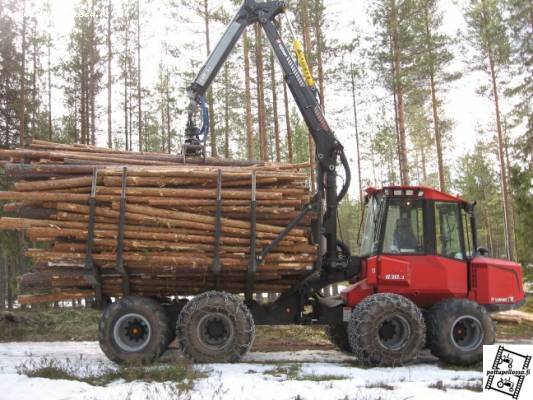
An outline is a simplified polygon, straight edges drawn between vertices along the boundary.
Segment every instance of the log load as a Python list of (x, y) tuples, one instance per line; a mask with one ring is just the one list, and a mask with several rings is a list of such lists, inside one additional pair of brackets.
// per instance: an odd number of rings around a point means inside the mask
[[(251, 200), (254, 193), (256, 201), (256, 244), (257, 254), (277, 237), (311, 199), (305, 164), (280, 164), (251, 161), (234, 161), (214, 159), (191, 159), (169, 154), (125, 152), (85, 145), (67, 145), (35, 140), (29, 147), (9, 150), (0, 149), (0, 159), (5, 175), (14, 182), (8, 190), (0, 191), (0, 201), (4, 212), (0, 222), (0, 230), (23, 230), (34, 245), (25, 252), (33, 262), (32, 271), (22, 276), (20, 303), (27, 304), (95, 296), (91, 265), (100, 277), (102, 294), (106, 297), (123, 297), (126, 280), (131, 294), (159, 297), (194, 295), (213, 288), (217, 284), (219, 289), (234, 293), (244, 293), (251, 250)], [(311, 270), (317, 256), (317, 247), (311, 240), (310, 225), (317, 216), (310, 211), (277, 245), (258, 266), (253, 285), (254, 292), (279, 292), (289, 288)], [(91, 191), (95, 197), (94, 217), (91, 230), (89, 221)], [(219, 235), (217, 235), (217, 194), (221, 197)], [(215, 258), (220, 261), (220, 273), (216, 279), (213, 266)], [(123, 213), (123, 229), (119, 230), (121, 209)], [(119, 255), (125, 271), (117, 266)], [(253, 175), (256, 187), (252, 190)], [(87, 253), (87, 242), (92, 244)]]

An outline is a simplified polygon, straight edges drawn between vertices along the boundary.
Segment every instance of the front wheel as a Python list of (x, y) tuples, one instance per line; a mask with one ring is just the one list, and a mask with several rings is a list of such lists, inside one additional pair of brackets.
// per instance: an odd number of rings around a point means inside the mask
[(363, 364), (371, 366), (392, 366), (404, 364), (413, 360), (422, 348), (425, 340), (425, 323), (420, 309), (410, 300), (400, 295), (389, 293), (380, 293), (369, 296), (362, 301), (353, 309), (351, 318), (348, 327), (348, 334), (351, 347), (355, 355)]
[(465, 299), (448, 299), (435, 304), (429, 311), (427, 317), (427, 342), (431, 353), (447, 363), (459, 365), (470, 365), (481, 361), (483, 356), (483, 345), (493, 344), (495, 340), (495, 330), (491, 319), (485, 308), (475, 302)]
[(155, 300), (149, 298), (134, 296), (130, 296), (119, 300), (106, 308), (100, 320), (98, 334), (100, 347), (109, 359), (117, 363), (136, 364), (151, 363), (161, 355), (167, 348), (171, 334), (167, 316), (161, 305)]

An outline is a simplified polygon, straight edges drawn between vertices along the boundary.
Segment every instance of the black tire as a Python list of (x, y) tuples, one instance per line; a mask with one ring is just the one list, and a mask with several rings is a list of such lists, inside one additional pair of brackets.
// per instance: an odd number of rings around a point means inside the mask
[(495, 340), (495, 331), (493, 323), (485, 308), (475, 302), (464, 299), (448, 299), (435, 304), (429, 311), (427, 315), (427, 343), (431, 353), (446, 363), (458, 365), (470, 365), (481, 361), (483, 356), (483, 345), (493, 344)]
[(128, 296), (108, 306), (101, 317), (99, 324), (99, 330), (98, 334), (100, 347), (109, 359), (120, 364), (145, 364), (153, 362), (167, 349), (172, 332), (167, 315), (161, 305), (155, 300), (149, 298), (134, 296)]
[(336, 346), (343, 352), (351, 352), (351, 349), (348, 336), (348, 328), (347, 323), (341, 323), (337, 324), (333, 324), (325, 326), (325, 333), (331, 342)]
[(379, 293), (367, 297), (354, 308), (348, 326), (348, 335), (351, 348), (358, 360), (369, 366), (392, 366), (404, 364), (413, 360), (424, 346), (426, 333), (423, 316), (419, 308), (410, 300), (400, 295), (388, 293)]
[(176, 331), (179, 347), (186, 356), (196, 362), (234, 362), (239, 360), (252, 346), (255, 336), (255, 325), (251, 314), (246, 306), (237, 296), (222, 292), (208, 291), (195, 297), (186, 304), (180, 312), (176, 326)]

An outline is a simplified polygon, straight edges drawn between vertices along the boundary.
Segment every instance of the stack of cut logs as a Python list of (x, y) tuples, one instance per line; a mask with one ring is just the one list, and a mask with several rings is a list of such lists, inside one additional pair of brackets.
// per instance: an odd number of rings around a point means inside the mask
[[(221, 290), (237, 293), (244, 292), (250, 253), (251, 233), (250, 213), (252, 174), (256, 176), (257, 223), (255, 227), (258, 253), (283, 230), (311, 197), (307, 184), (307, 173), (299, 171), (306, 165), (297, 165), (211, 159), (191, 160), (176, 155), (117, 151), (84, 145), (65, 145), (35, 140), (30, 147), (11, 150), (0, 150), (0, 161), (5, 172), (14, 182), (12, 190), (0, 192), (5, 217), (0, 218), (0, 230), (24, 230), (33, 245), (25, 254), (34, 261), (32, 271), (22, 276), (21, 287), (26, 294), (19, 297), (20, 302), (28, 304), (94, 296), (94, 288), (85, 274), (89, 213), (89, 201), (95, 168), (97, 173), (94, 237), (91, 259), (101, 275), (103, 296), (123, 296), (122, 276), (116, 266), (123, 172), (126, 166), (126, 196), (123, 250), (123, 259), (132, 294), (151, 296), (192, 295), (214, 287), (213, 263), (216, 243), (215, 236), (217, 177), (221, 176), (221, 216), (219, 249)], [(309, 271), (316, 258), (317, 249), (310, 241), (310, 224), (315, 215), (308, 214), (274, 249), (257, 269), (253, 287), (255, 292), (279, 292), (288, 288)]]

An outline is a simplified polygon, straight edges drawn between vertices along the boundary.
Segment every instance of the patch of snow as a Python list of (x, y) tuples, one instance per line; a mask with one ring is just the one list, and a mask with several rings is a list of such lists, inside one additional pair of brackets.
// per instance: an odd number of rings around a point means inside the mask
[(288, 352), (289, 351), (281, 352), (250, 352), (242, 358), (242, 362), (256, 362), (258, 363), (263, 362), (326, 362), (336, 363), (343, 362), (353, 362), (354, 360), (353, 356), (335, 350), (329, 351), (303, 350), (302, 351)]
[[(419, 364), (401, 367), (364, 369), (353, 365), (353, 357), (337, 351), (311, 351), (260, 353), (249, 353), (240, 364), (207, 364), (196, 367), (207, 373), (207, 378), (198, 380), (193, 390), (187, 393), (180, 393), (173, 382), (155, 383), (116, 381), (104, 387), (94, 386), (78, 381), (54, 380), (39, 378), (31, 378), (16, 373), (16, 367), (22, 363), (37, 362), (44, 357), (77, 365), (80, 371), (114, 368), (114, 364), (108, 361), (96, 342), (22, 342), (17, 343), (0, 343), (0, 387), (10, 389), (0, 391), (0, 400), (32, 400), (37, 398), (46, 400), (129, 399), (133, 400), (156, 399), (181, 399), (200, 400), (204, 399), (267, 400), (273, 399), (288, 400), (297, 397), (308, 400), (343, 399), (381, 399), (385, 400), (407, 399), (433, 400), (462, 398), (467, 399), (482, 399), (484, 394), (460, 389), (450, 389), (443, 391), (429, 386), (441, 380), (445, 386), (462, 386), (481, 382), (482, 373), (478, 371), (442, 369), (431, 359), (422, 358)], [(292, 380), (279, 373), (283, 368), (295, 364), (298, 372), (298, 379)], [(387, 385), (392, 386), (394, 390), (387, 389)]]

